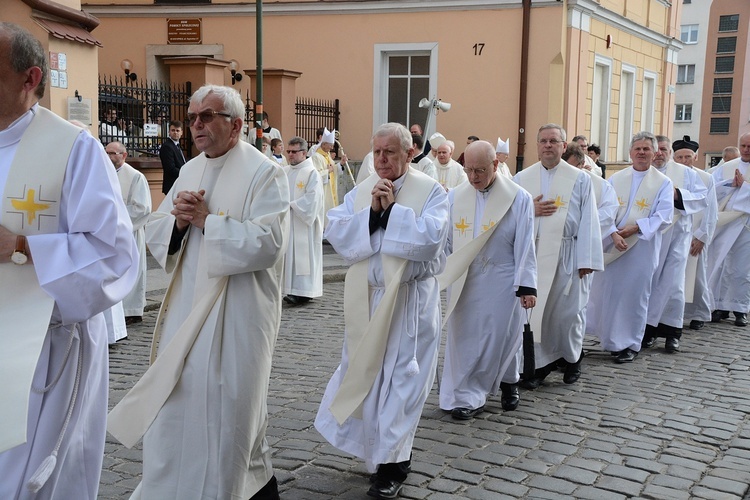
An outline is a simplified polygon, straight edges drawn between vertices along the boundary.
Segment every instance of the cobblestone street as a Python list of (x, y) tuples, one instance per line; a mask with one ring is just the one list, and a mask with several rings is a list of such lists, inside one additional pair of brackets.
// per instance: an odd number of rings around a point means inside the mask
[[(502, 412), (499, 396), (489, 399), (485, 412), (470, 422), (456, 422), (437, 405), (437, 384), (426, 404), (415, 442), (412, 471), (402, 492), (404, 498), (438, 500), (448, 499), (559, 498), (612, 499), (637, 497), (655, 499), (677, 498), (748, 499), (750, 468), (750, 328), (737, 328), (728, 321), (710, 325), (698, 332), (686, 329), (680, 354), (666, 355), (661, 341), (630, 365), (616, 365), (593, 339), (587, 339), (583, 375), (577, 384), (565, 386), (560, 375), (553, 373), (537, 391), (521, 391), (521, 404), (515, 412)], [(273, 449), (273, 463), (283, 499), (364, 499), (369, 483), (363, 463), (330, 447), (312, 426), (325, 385), (339, 362), (343, 328), (343, 282), (325, 284), (325, 296), (300, 309), (284, 307), (270, 387), (268, 440)], [(151, 310), (125, 340), (110, 348), (110, 407), (117, 403), (145, 371), (156, 310)], [(125, 449), (108, 436), (99, 498), (125, 499), (138, 483), (141, 471), (141, 449)]]

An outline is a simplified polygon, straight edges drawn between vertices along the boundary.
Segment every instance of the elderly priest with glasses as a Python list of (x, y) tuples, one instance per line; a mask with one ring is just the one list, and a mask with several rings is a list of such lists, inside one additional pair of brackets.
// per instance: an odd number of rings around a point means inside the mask
[(288, 228), (289, 192), (286, 176), (279, 165), (240, 139), (245, 105), (236, 89), (207, 84), (196, 91), (191, 98), (187, 116), (196, 147), (203, 153), (186, 163), (173, 187), (146, 227), (147, 242), (155, 259), (172, 275), (153, 336), (152, 365), (131, 391), (111, 412), (107, 429), (126, 446), (131, 447), (143, 436), (143, 477), (132, 498), (278, 499), (278, 489), (271, 465), (271, 451), (265, 436), (268, 419), (266, 401), (274, 346), (280, 323), (281, 295), (279, 279)]

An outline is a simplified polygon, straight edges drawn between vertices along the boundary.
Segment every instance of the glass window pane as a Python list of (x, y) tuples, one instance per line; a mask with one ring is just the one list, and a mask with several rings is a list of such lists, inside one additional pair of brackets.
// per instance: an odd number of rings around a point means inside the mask
[(411, 75), (429, 76), (430, 57), (428, 56), (411, 56)]
[(729, 113), (731, 110), (731, 96), (724, 96), (720, 97), (712, 97), (712, 113)]
[(732, 15), (720, 16), (719, 27), (719, 32), (737, 31), (739, 26), (739, 14)]
[(715, 134), (729, 134), (729, 126), (730, 124), (728, 116), (727, 118), (711, 118), (710, 123), (710, 133)]
[(732, 90), (733, 78), (714, 78), (714, 85), (713, 94), (731, 94)]
[(389, 81), (388, 104), (388, 122), (395, 122), (404, 123), (407, 118), (407, 84), (408, 80), (405, 78), (390, 78)]
[(717, 73), (730, 73), (734, 71), (735, 56), (725, 56), (716, 58), (715, 71)]
[(427, 110), (418, 107), (419, 101), (423, 98), (431, 98), (428, 94), (429, 90), (429, 77), (417, 77), (411, 79), (411, 94), (408, 119), (410, 123), (404, 123), (408, 128), (412, 124), (419, 123), (423, 128), (427, 117)]
[(732, 53), (736, 51), (736, 45), (737, 37), (724, 37), (722, 38), (718, 38), (717, 47), (717, 53)]
[(408, 75), (408, 56), (389, 56), (389, 75)]

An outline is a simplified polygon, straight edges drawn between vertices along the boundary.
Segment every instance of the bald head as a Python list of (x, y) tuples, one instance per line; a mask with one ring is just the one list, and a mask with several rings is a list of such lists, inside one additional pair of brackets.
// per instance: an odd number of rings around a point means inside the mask
[(478, 140), (468, 145), (464, 152), (464, 170), (468, 177), (470, 183), (476, 190), (484, 190), (491, 186), (495, 180), (498, 163), (499, 163), (495, 156), (495, 149), (489, 142)]
[(739, 140), (739, 146), (740, 156), (743, 162), (750, 162), (750, 133), (746, 133), (741, 136)]

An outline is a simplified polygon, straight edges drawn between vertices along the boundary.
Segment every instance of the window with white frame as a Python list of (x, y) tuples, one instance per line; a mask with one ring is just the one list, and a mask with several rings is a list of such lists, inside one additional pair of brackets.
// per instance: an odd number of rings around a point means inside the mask
[(681, 25), (681, 31), (680, 40), (685, 43), (690, 44), (694, 44), (698, 42), (698, 32), (699, 24), (690, 24), (688, 25)]
[(683, 65), (678, 65), (677, 80), (677, 84), (693, 84), (695, 80), (695, 64), (685, 64)]
[(612, 60), (602, 56), (596, 55), (595, 58), (591, 112), (591, 132), (590, 143), (600, 144), (602, 152), (602, 161), (607, 161), (608, 140), (609, 136), (609, 123), (611, 100)]
[[(433, 43), (375, 44), (375, 53), (373, 119), (373, 129), (386, 122), (396, 122), (404, 124), (407, 128), (415, 123), (425, 126), (428, 110), (419, 108), (420, 99), (437, 97), (437, 44)], [(423, 131), (426, 137), (435, 127), (433, 117), (429, 130)]]
[(644, 71), (642, 98), (642, 105), (641, 130), (652, 132), (654, 132), (655, 112), (655, 104), (656, 88), (657, 74), (649, 71)]
[(675, 117), (674, 122), (688, 122), (692, 121), (692, 104), (677, 104), (675, 108)]
[(636, 67), (624, 64), (622, 66), (620, 81), (620, 98), (618, 116), (619, 114), (618, 123), (617, 159), (621, 161), (627, 161), (629, 158), (629, 141), (633, 134), (633, 114), (635, 106), (635, 87)]

